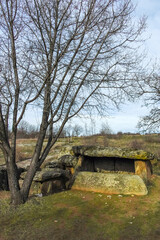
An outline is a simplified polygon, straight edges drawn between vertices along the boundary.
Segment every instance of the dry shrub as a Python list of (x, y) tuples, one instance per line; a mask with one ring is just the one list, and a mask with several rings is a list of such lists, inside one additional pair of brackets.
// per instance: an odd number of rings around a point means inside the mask
[(82, 141), (82, 144), (85, 145), (94, 145), (92, 146), (97, 145), (97, 136), (86, 136), (88, 137), (84, 137)]
[(144, 144), (143, 141), (139, 140), (134, 140), (132, 141), (131, 141), (129, 145), (132, 149), (137, 150), (143, 149)]
[(160, 160), (160, 149), (158, 149), (154, 151), (155, 155), (155, 157), (159, 162)]
[(91, 136), (83, 137), (82, 141), (82, 145), (87, 146), (87, 145), (98, 146), (96, 145), (107, 147), (109, 146), (109, 140), (107, 136), (103, 136), (99, 137), (99, 135), (93, 135), (95, 136)]
[(8, 191), (0, 191), (0, 200), (9, 199), (10, 197), (10, 192)]
[(147, 135), (144, 137), (145, 141), (145, 142), (150, 143), (160, 143), (160, 136), (158, 135)]
[(109, 146), (109, 142), (108, 138), (104, 136), (103, 139), (103, 145), (104, 147), (108, 147)]

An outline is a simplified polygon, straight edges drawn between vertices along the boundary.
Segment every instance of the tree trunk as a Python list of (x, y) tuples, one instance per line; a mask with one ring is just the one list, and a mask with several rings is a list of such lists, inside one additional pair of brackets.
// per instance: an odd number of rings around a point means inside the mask
[(7, 169), (8, 179), (9, 187), (11, 195), (11, 204), (16, 205), (18, 205), (24, 203), (23, 196), (21, 194), (19, 184), (19, 180), (18, 171), (17, 167), (12, 158), (14, 156), (8, 156), (7, 159)]
[(36, 160), (37, 159), (33, 158), (30, 166), (27, 172), (24, 180), (23, 183), (21, 190), (21, 194), (23, 197), (23, 201), (26, 202), (28, 198), (31, 185), (37, 169), (37, 165)]

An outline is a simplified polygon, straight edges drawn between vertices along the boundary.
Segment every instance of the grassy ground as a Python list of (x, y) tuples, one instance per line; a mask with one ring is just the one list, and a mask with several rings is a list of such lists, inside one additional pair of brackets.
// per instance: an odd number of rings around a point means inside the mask
[[(143, 197), (114, 195), (101, 194), (90, 192), (68, 191), (41, 198), (32, 196), (26, 204), (22, 205), (15, 209), (9, 205), (9, 192), (0, 192), (0, 240), (85, 240), (89, 239), (96, 240), (129, 240), (133, 239), (142, 240), (156, 240), (160, 239), (160, 175), (160, 166), (158, 161), (154, 165), (154, 174), (149, 189), (149, 194)], [(123, 135), (121, 136), (97, 136), (82, 138), (71, 138), (69, 143), (68, 139), (60, 139), (50, 152), (49, 158), (56, 158), (57, 154), (62, 146), (70, 145), (97, 145), (119, 147), (130, 147), (134, 149), (143, 149), (155, 153), (157, 159), (160, 159), (160, 135), (155, 135), (143, 136)], [(17, 156), (20, 160), (31, 157), (36, 143), (36, 139), (29, 139), (27, 140), (18, 140)], [(0, 152), (0, 164), (4, 161)]]
[(133, 239), (142, 240), (155, 240), (160, 239), (160, 177), (156, 176), (153, 176), (152, 183), (149, 188), (149, 194), (143, 197), (115, 195), (109, 195), (90, 192), (72, 191), (67, 191), (41, 198), (35, 197), (30, 198), (26, 204), (14, 209), (9, 204), (8, 196), (1, 197), (0, 204), (0, 239), (3, 240), (50, 240), (101, 240), (129, 240)]

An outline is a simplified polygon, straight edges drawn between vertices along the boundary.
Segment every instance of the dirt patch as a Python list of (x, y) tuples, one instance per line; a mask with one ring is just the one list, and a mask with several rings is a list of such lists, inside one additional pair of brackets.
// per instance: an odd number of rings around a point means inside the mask
[[(10, 197), (10, 192), (8, 191), (0, 191), (0, 200), (9, 199)], [(1, 240), (1, 239), (0, 238), (0, 240)]]

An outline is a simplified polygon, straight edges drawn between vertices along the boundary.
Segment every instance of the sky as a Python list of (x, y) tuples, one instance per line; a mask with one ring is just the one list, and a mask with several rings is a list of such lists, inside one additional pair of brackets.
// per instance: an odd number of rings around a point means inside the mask
[[(150, 38), (146, 41), (146, 48), (148, 52), (148, 56), (154, 61), (155, 59), (160, 60), (160, 0), (134, 0), (133, 2), (137, 4), (136, 14), (137, 16), (141, 16), (143, 15), (147, 16), (147, 26), (146, 33), (145, 35)], [(119, 131), (126, 132), (137, 132), (138, 130), (136, 127), (138, 122), (140, 118), (147, 114), (150, 111), (146, 108), (141, 106), (144, 104), (141, 102), (137, 102), (135, 103), (128, 103), (122, 106), (121, 110), (119, 111), (115, 111), (108, 120), (108, 122), (111, 128), (115, 133)]]
[[(154, 61), (155, 59), (160, 60), (160, 0), (133, 0), (133, 3), (137, 4), (136, 12), (135, 13), (137, 17), (140, 17), (144, 15), (147, 16), (147, 27), (145, 35), (148, 39), (145, 44), (148, 55), (148, 57)], [(101, 118), (99, 117), (95, 118), (95, 123), (96, 127), (95, 131), (98, 131), (103, 123), (108, 122), (109, 125), (111, 129), (114, 133), (121, 132), (130, 132), (134, 133), (138, 132), (137, 124), (141, 117), (145, 116), (149, 111), (150, 110), (145, 107), (144, 108), (144, 103), (141, 101), (133, 103), (126, 103), (122, 106), (121, 107), (120, 111), (114, 110), (114, 112), (111, 112), (110, 117), (105, 118), (105, 117)], [(88, 120), (88, 126), (92, 122)], [(82, 122), (84, 121), (85, 122), (87, 120), (83, 120)]]
[[(111, 112), (109, 117), (94, 117), (94, 121), (89, 119), (87, 116), (81, 118), (80, 120), (76, 118), (73, 121), (74, 124), (82, 125), (82, 127), (94, 125), (95, 130), (93, 131), (98, 132), (102, 124), (107, 122), (114, 133), (120, 132), (131, 132), (133, 133), (138, 132), (137, 126), (138, 120), (150, 111), (144, 107), (142, 101), (141, 102), (131, 103), (126, 103), (121, 107), (120, 111), (115, 110)], [(147, 16), (147, 29), (145, 35), (149, 38), (145, 44), (147, 49), (149, 58), (159, 61), (160, 59), (160, 0), (133, 0), (133, 3), (137, 4), (135, 15), (139, 17), (143, 15)], [(26, 117), (26, 121), (30, 122), (34, 114), (35, 119), (32, 123), (39, 126), (39, 120), (38, 113), (33, 109), (28, 118)]]

